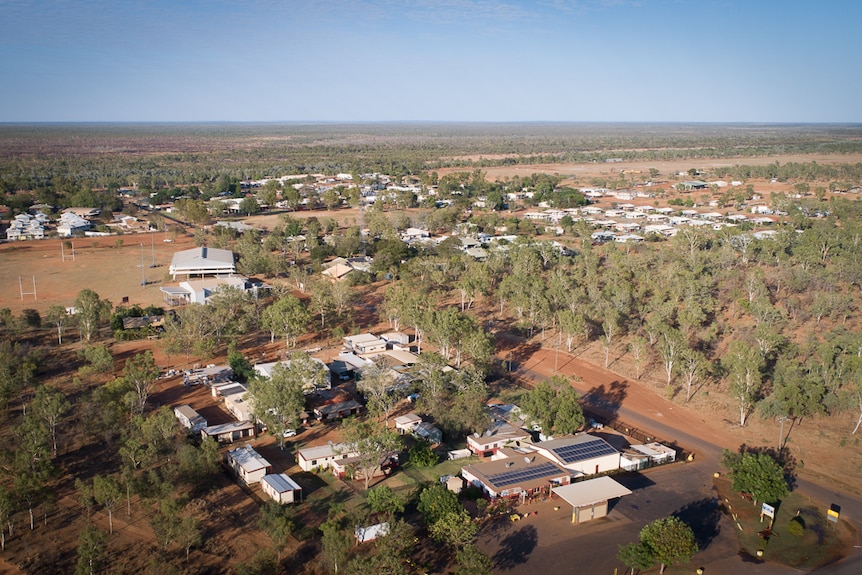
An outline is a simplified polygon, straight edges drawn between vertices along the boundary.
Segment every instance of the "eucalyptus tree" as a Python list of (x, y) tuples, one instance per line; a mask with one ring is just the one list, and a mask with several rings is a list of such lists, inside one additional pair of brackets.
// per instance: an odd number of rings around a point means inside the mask
[(283, 449), (285, 441), (284, 432), (288, 429), (296, 427), (305, 404), (304, 388), (307, 376), (315, 377), (311, 370), (306, 370), (302, 364), (305, 359), (312, 361), (304, 352), (296, 352), (291, 357), (290, 364), (278, 363), (273, 368), (270, 377), (258, 377), (250, 381), (249, 392), (255, 415), (277, 439), (279, 446)]
[(386, 461), (391, 454), (397, 453), (401, 446), (401, 438), (395, 431), (382, 426), (371, 420), (362, 420), (355, 418), (350, 418), (344, 422), (343, 427), (344, 437), (342, 449), (344, 453), (357, 453), (354, 465), (355, 469), (363, 478), (366, 491), (369, 487), (371, 479)]
[(384, 416), (385, 424), (388, 428), (389, 416), (402, 396), (399, 392), (397, 374), (382, 362), (375, 362), (362, 369), (361, 376), (356, 383), (357, 389), (365, 397), (369, 413), (373, 416)]
[(305, 332), (310, 321), (310, 313), (301, 300), (291, 294), (284, 294), (262, 312), (261, 326), (270, 331), (271, 335), (271, 341), (274, 341), (276, 335), (284, 336), (286, 349), (295, 346), (298, 336)]
[(62, 345), (64, 329), (72, 324), (74, 316), (70, 314), (66, 308), (60, 305), (50, 305), (46, 315), (46, 319), (57, 328), (58, 345)]
[(729, 388), (731, 395), (739, 404), (740, 426), (744, 426), (748, 416), (759, 399), (763, 384), (761, 369), (763, 365), (763, 360), (758, 348), (745, 341), (737, 340), (731, 342), (729, 350), (721, 362), (729, 374)]
[(126, 361), (123, 372), (123, 378), (133, 391), (136, 399), (136, 411), (142, 415), (145, 410), (148, 399), (153, 390), (160, 371), (155, 362), (152, 352), (148, 350), (144, 352), (136, 355)]
[(70, 409), (71, 405), (64, 394), (56, 388), (46, 385), (40, 385), (35, 392), (34, 398), (31, 404), (31, 413), (36, 417), (44, 421), (48, 428), (50, 433), (52, 444), (52, 455), (56, 457), (58, 451), (57, 444), (57, 430), (60, 424), (61, 419)]
[(101, 324), (109, 319), (112, 306), (111, 302), (107, 300), (102, 300), (95, 291), (88, 289), (84, 289), (78, 293), (74, 304), (77, 321), (84, 339), (89, 342)]

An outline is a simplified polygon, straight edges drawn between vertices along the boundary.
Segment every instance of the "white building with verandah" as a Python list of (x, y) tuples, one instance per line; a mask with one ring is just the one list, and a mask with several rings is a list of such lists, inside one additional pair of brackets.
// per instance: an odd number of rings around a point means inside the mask
[(209, 275), (213, 276), (235, 274), (236, 268), (233, 251), (203, 246), (177, 252), (173, 255), (169, 270), (174, 280), (180, 275), (185, 275), (189, 278), (193, 275), (204, 276)]

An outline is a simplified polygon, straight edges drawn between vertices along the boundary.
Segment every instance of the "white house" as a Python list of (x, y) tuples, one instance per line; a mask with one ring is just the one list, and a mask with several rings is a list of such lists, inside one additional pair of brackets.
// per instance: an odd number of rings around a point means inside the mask
[(253, 411), (252, 403), (247, 396), (248, 392), (247, 388), (239, 383), (235, 385), (232, 392), (224, 395), (224, 401), (226, 409), (239, 421), (248, 420), (253, 419), (252, 415)]
[(311, 471), (315, 469), (327, 469), (331, 467), (334, 461), (347, 459), (351, 457), (357, 457), (358, 453), (346, 451), (346, 446), (342, 444), (331, 444), (305, 448), (297, 451), (297, 461), (301, 469), (305, 471)]
[(207, 421), (196, 411), (188, 405), (183, 405), (174, 408), (175, 415), (182, 425), (193, 433), (197, 433), (207, 427)]
[(262, 490), (265, 494), (278, 503), (282, 504), (299, 502), (302, 498), (302, 489), (297, 483), (286, 474), (267, 474), (262, 478), (260, 482)]
[(616, 470), (620, 468), (620, 455), (619, 451), (602, 438), (585, 433), (542, 442), (532, 445), (535, 450), (546, 458), (553, 461), (577, 474), (590, 475)]
[(83, 232), (90, 229), (91, 223), (73, 212), (68, 211), (61, 214), (57, 228), (58, 234), (62, 237), (70, 237), (77, 232)]
[[(312, 382), (304, 382), (303, 387), (303, 392), (307, 394), (315, 391), (319, 389), (331, 389), (331, 373), (325, 362), (317, 358), (309, 358), (316, 364), (323, 375), (322, 386), (318, 387)], [(276, 365), (280, 364), (289, 370), (291, 363), (290, 359), (285, 361), (263, 363), (254, 365), (255, 372), (261, 376), (268, 379), (272, 377), (272, 372)]]
[(527, 431), (515, 427), (507, 423), (499, 421), (495, 421), (483, 435), (475, 434), (467, 437), (467, 446), (472, 452), (481, 457), (488, 457), (492, 456), (500, 449), (508, 445), (516, 445), (520, 442), (526, 442), (530, 439), (530, 435)]
[(244, 276), (233, 276), (184, 281), (180, 282), (178, 286), (163, 286), (159, 289), (164, 293), (165, 303), (172, 306), (190, 304), (206, 304), (221, 291), (227, 289), (237, 289), (256, 297), (260, 291), (269, 287), (262, 282), (251, 280)]
[(404, 435), (412, 433), (417, 426), (422, 422), (422, 418), (414, 413), (409, 413), (394, 418), (395, 427), (399, 434)]
[(386, 341), (368, 333), (344, 337), (344, 345), (347, 350), (361, 355), (385, 351), (387, 347)]
[(240, 480), (249, 485), (259, 482), (266, 474), (270, 473), (273, 466), (249, 445), (227, 451), (226, 456), (225, 455), (227, 464), (234, 472)]
[(231, 422), (214, 426), (209, 426), (201, 430), (201, 435), (203, 439), (210, 438), (214, 439), (219, 443), (231, 443), (243, 439), (250, 439), (256, 437), (256, 428), (255, 424), (249, 421), (240, 421), (238, 422)]

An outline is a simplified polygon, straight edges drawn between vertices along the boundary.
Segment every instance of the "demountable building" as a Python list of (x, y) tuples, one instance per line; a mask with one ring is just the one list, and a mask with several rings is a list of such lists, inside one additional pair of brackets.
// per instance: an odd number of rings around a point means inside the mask
[(295, 481), (286, 474), (267, 474), (261, 480), (261, 487), (263, 492), (275, 501), (282, 504), (287, 503), (292, 503), (301, 501), (302, 495), (302, 489)]

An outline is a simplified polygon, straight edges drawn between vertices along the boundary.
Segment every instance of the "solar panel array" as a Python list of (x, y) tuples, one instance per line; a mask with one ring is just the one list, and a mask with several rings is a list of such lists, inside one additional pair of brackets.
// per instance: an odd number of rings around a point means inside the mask
[(552, 449), (553, 452), (563, 461), (568, 464), (593, 458), (617, 453), (617, 450), (599, 437), (594, 440), (578, 444), (565, 446)]
[(559, 472), (557, 466), (551, 463), (544, 463), (510, 471), (506, 471), (489, 476), (488, 479), (490, 483), (496, 486), (501, 487), (507, 486), (534, 479), (545, 477)]

